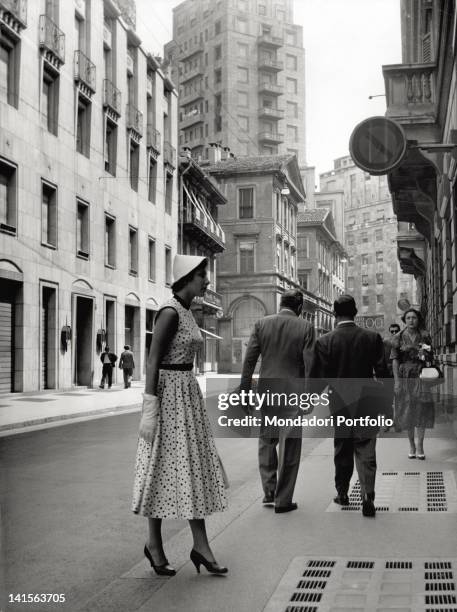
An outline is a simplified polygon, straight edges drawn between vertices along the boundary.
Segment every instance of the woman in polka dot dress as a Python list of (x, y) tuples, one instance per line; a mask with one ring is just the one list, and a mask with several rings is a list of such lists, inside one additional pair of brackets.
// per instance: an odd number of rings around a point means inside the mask
[(154, 333), (147, 364), (146, 382), (136, 461), (132, 511), (149, 519), (149, 539), (143, 552), (159, 575), (175, 575), (175, 571), (168, 563), (163, 548), (161, 534), (161, 519), (189, 519), (194, 542), (191, 559), (199, 572), (202, 564), (212, 573), (225, 574), (227, 569), (217, 564), (208, 542), (204, 517), (218, 511), (224, 510), (227, 506), (223, 476), (199, 385), (192, 371), (195, 354), (203, 340), (190, 308), (191, 301), (198, 295), (203, 296), (209, 283), (207, 275), (207, 258), (176, 254), (173, 266), (173, 297), (162, 305), (157, 314)]

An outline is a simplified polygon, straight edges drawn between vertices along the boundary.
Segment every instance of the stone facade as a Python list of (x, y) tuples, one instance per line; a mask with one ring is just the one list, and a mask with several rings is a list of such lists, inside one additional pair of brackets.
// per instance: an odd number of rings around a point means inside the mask
[[(99, 384), (101, 368), (99, 354), (106, 344), (119, 355), (125, 343), (132, 345), (136, 364), (135, 379), (144, 376), (145, 357), (152, 335), (153, 314), (159, 303), (169, 296), (172, 257), (176, 250), (177, 218), (176, 135), (177, 96), (172, 83), (142, 46), (130, 22), (126, 22), (114, 0), (69, 3), (70, 10), (58, 9), (58, 3), (45, 3), (50, 12), (41, 15), (41, 2), (0, 2), (1, 41), (8, 51), (1, 56), (0, 83), (0, 303), (2, 339), (0, 387), (2, 391), (27, 391)], [(19, 10), (26, 4), (26, 20)]]
[(230, 148), (237, 156), (296, 153), (300, 165), (305, 165), (305, 117), (303, 103), (305, 97), (304, 56), (302, 27), (293, 23), (293, 1), (285, 0), (281, 3), (271, 0), (225, 0), (217, 2), (206, 0), (186, 0), (173, 9), (173, 41), (165, 46), (165, 56), (171, 60), (173, 80), (179, 85), (180, 103), (179, 114), (180, 144), (191, 148), (193, 157), (207, 159), (210, 142), (216, 142)]

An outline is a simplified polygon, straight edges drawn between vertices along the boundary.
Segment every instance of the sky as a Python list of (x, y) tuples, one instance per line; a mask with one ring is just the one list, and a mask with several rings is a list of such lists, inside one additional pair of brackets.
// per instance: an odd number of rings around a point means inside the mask
[[(332, 169), (334, 159), (349, 154), (348, 146), (350, 135), (355, 125), (367, 117), (385, 114), (385, 97), (377, 97), (369, 101), (368, 96), (384, 94), (384, 83), (381, 65), (401, 63), (400, 0), (294, 0), (294, 23), (303, 25), (303, 39), (305, 51), (306, 107), (306, 129), (307, 165), (316, 167), (316, 184), (319, 174)], [(163, 44), (172, 38), (172, 8), (183, 0), (137, 0), (137, 29), (145, 48), (158, 55), (163, 55)]]

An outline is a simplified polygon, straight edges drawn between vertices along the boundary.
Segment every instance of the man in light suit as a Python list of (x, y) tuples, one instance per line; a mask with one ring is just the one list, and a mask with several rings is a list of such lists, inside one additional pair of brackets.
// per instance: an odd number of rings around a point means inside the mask
[[(312, 362), (315, 332), (311, 325), (299, 317), (303, 304), (303, 294), (298, 291), (287, 291), (281, 296), (279, 313), (265, 317), (256, 323), (248, 344), (243, 365), (240, 390), (250, 391), (253, 373), (259, 356), (261, 356), (261, 362), (257, 392), (261, 393), (267, 391), (288, 393), (292, 391), (304, 392), (303, 379), (307, 376)], [(292, 430), (284, 428), (272, 430), (262, 425), (259, 438), (259, 467), (264, 495), (263, 504), (275, 504), (275, 513), (288, 512), (297, 509), (297, 504), (292, 502), (292, 498), (300, 462), (301, 440), (301, 428)], [(285, 407), (269, 406), (273, 413), (282, 416), (296, 416), (299, 409), (293, 408), (292, 412)], [(262, 416), (269, 411), (262, 408)], [(276, 449), (279, 443), (279, 457)]]
[[(343, 379), (335, 382), (336, 393), (332, 394), (331, 412), (348, 417), (375, 416), (370, 412), (373, 408), (373, 398), (365, 395), (366, 389), (379, 387), (373, 380), (374, 374), (378, 378), (386, 376), (383, 339), (376, 332), (358, 327), (354, 321), (357, 310), (354, 298), (349, 295), (341, 295), (334, 303), (334, 313), (336, 320), (336, 329), (318, 338), (315, 345), (315, 354), (311, 374), (312, 378)], [(376, 458), (376, 429), (360, 427), (343, 426), (335, 430), (334, 447), (335, 483), (337, 494), (333, 502), (344, 506), (349, 504), (348, 491), (354, 467), (354, 455), (361, 488), (362, 510), (364, 516), (375, 516), (374, 500), (375, 494)]]

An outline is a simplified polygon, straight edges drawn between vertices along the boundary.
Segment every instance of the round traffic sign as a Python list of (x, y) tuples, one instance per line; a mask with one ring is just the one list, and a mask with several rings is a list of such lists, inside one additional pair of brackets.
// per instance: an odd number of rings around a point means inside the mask
[(350, 138), (349, 148), (354, 163), (363, 170), (373, 175), (379, 175), (386, 174), (401, 163), (406, 153), (407, 145), (406, 137), (401, 126), (392, 120), (381, 116), (376, 116), (364, 120), (355, 127)]

